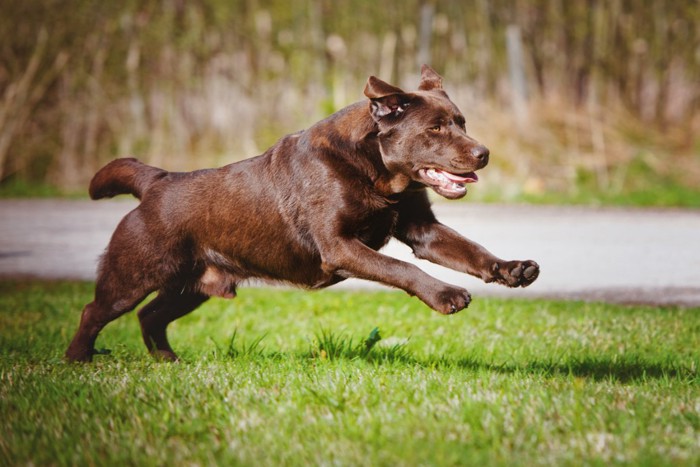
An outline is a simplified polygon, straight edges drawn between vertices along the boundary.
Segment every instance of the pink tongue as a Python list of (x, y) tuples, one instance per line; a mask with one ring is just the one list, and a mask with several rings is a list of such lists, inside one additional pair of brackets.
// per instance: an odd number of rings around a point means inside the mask
[(473, 183), (478, 181), (478, 177), (474, 172), (470, 173), (465, 176), (461, 176), (444, 171), (439, 171), (452, 182), (459, 183)]

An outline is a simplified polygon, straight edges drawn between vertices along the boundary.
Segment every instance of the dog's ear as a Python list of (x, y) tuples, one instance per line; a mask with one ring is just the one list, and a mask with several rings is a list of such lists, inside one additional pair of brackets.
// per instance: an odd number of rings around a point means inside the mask
[(364, 90), (364, 95), (370, 99), (370, 111), (373, 118), (376, 122), (388, 116), (397, 117), (402, 114), (409, 103), (410, 97), (401, 89), (391, 85), (373, 76), (370, 76)]
[(442, 82), (443, 78), (428, 65), (424, 64), (421, 68), (421, 80), (419, 86), (419, 90), (427, 91), (435, 89), (442, 89)]

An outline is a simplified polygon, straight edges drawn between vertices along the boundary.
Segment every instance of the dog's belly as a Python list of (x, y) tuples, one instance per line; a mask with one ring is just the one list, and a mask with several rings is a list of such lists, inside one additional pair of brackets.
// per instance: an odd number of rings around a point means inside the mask
[(222, 252), (209, 248), (204, 251), (202, 262), (206, 265), (198, 281), (198, 289), (208, 295), (230, 298), (235, 297), (237, 285), (244, 281), (254, 279), (273, 282), (291, 284), (305, 288), (318, 289), (343, 281), (345, 277), (324, 271), (321, 265), (320, 256), (311, 254), (307, 256), (302, 256), (297, 253), (289, 253), (285, 255), (265, 256), (258, 255), (251, 257), (240, 252)]
[[(210, 295), (229, 296), (235, 295), (235, 284), (251, 279), (285, 283), (312, 289), (321, 289), (343, 281), (348, 277), (324, 268), (321, 253), (312, 240), (302, 235), (288, 236), (270, 228), (258, 230), (255, 241), (245, 241), (250, 237), (236, 239), (235, 236), (219, 242), (207, 241), (204, 245), (200, 245), (199, 263), (204, 264), (207, 268), (200, 281), (207, 286), (201, 289)], [(390, 238), (393, 224), (393, 215), (388, 221), (378, 222), (371, 228), (365, 228), (358, 232), (357, 239), (373, 250), (380, 250)]]

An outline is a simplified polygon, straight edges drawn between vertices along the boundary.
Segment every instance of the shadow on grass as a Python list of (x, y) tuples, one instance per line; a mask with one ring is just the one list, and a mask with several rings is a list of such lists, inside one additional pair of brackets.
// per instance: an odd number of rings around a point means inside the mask
[(690, 380), (698, 380), (697, 371), (671, 363), (663, 364), (645, 361), (635, 355), (624, 355), (619, 358), (612, 359), (605, 357), (587, 357), (579, 358), (573, 357), (568, 361), (561, 362), (539, 361), (531, 361), (521, 364), (510, 363), (498, 364), (491, 363), (476, 359), (464, 358), (453, 360), (446, 358), (440, 358), (441, 365), (449, 367), (457, 367), (473, 371), (490, 371), (508, 374), (532, 374), (551, 377), (560, 376), (570, 376), (591, 379), (597, 381), (615, 381), (623, 383), (652, 380), (669, 380), (673, 379)]
[(330, 359), (344, 358), (351, 360), (361, 359), (380, 364), (392, 364), (397, 363), (422, 367), (441, 368), (458, 368), (477, 372), (484, 371), (512, 374), (534, 374), (542, 376), (569, 376), (592, 379), (598, 381), (609, 380), (623, 383), (653, 379), (680, 379), (695, 380), (698, 376), (696, 370), (676, 365), (672, 362), (665, 364), (650, 362), (635, 354), (625, 354), (612, 356), (573, 356), (557, 361), (532, 361), (521, 363), (507, 363), (497, 364), (478, 357), (471, 357), (452, 359), (446, 356), (425, 360), (419, 359), (410, 354), (404, 343), (386, 347), (380, 347), (375, 345), (382, 339), (376, 327), (367, 339), (354, 343), (353, 340), (324, 331), (316, 336), (317, 348), (312, 348), (309, 356), (316, 357), (323, 355)]
[[(363, 362), (373, 365), (395, 365), (431, 369), (455, 369), (476, 373), (488, 372), (501, 374), (532, 375), (543, 377), (572, 377), (603, 381), (630, 383), (654, 380), (679, 380), (687, 382), (700, 382), (697, 369), (666, 357), (666, 361), (653, 361), (635, 353), (608, 355), (571, 355), (556, 359), (548, 359), (547, 356), (524, 358), (520, 361), (497, 362), (488, 357), (475, 354), (458, 357), (449, 355), (435, 355), (417, 356), (412, 354), (404, 341), (394, 344), (382, 340), (379, 330), (374, 328), (367, 338), (356, 339), (324, 330), (316, 334), (306, 351), (287, 352), (271, 351), (263, 346), (264, 335), (251, 341), (242, 340), (236, 330), (228, 342), (222, 345), (214, 341), (215, 350), (212, 355), (215, 359), (230, 361), (244, 359), (263, 361), (293, 359), (312, 361), (342, 361)], [(21, 343), (0, 337), (0, 354), (6, 358), (40, 362), (45, 361), (45, 355), (54, 354), (56, 350), (51, 346), (41, 353), (42, 357), (38, 357), (36, 344)], [(58, 334), (46, 342), (61, 341)], [(60, 356), (56, 356), (52, 361), (62, 361), (62, 347)]]
[[(653, 380), (678, 380), (697, 381), (698, 377), (697, 370), (670, 361), (666, 363), (651, 362), (636, 354), (625, 354), (610, 356), (570, 356), (557, 361), (533, 360), (521, 362), (495, 363), (481, 357), (473, 356), (454, 358), (446, 356), (418, 358), (411, 354), (406, 347), (406, 342), (389, 345), (378, 345), (382, 338), (376, 327), (367, 338), (358, 340), (324, 330), (317, 334), (308, 351), (298, 355), (304, 359), (335, 361), (339, 360), (360, 361), (378, 365), (402, 365), (426, 368), (460, 369), (473, 372), (495, 372), (505, 374), (529, 374), (547, 377), (574, 377), (591, 379), (597, 381), (613, 381), (624, 383)], [(240, 344), (240, 350), (235, 347), (235, 333), (226, 355), (230, 358), (245, 356), (256, 358), (280, 358), (280, 353), (268, 354), (260, 347), (261, 338), (254, 341), (252, 345)]]

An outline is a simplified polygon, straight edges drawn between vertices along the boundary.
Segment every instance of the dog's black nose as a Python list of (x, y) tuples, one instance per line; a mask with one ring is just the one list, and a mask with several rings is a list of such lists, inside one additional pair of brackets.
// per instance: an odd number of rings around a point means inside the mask
[(489, 153), (489, 149), (482, 145), (478, 145), (471, 149), (472, 156), (479, 160), (480, 161), (487, 162), (489, 157), (490, 151)]

